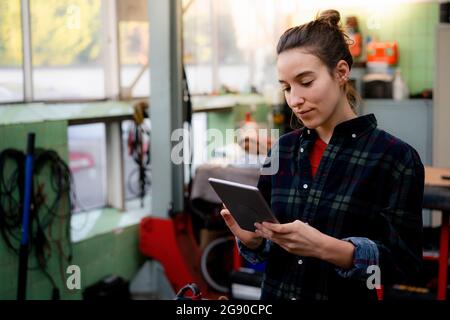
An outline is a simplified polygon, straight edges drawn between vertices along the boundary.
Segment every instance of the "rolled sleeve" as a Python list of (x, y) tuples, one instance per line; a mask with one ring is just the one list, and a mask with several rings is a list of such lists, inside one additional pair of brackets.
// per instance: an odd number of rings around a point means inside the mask
[(240, 254), (249, 262), (253, 264), (256, 264), (265, 261), (267, 258), (268, 253), (270, 249), (270, 241), (264, 239), (262, 244), (261, 245), (261, 246), (256, 249), (252, 250), (247, 247), (237, 238), (236, 239), (237, 243)]
[(379, 265), (379, 251), (376, 243), (371, 240), (367, 238), (359, 237), (350, 237), (342, 239), (342, 240), (350, 242), (355, 246), (353, 261), (353, 266), (349, 269), (336, 268), (337, 273), (344, 278), (359, 280), (366, 280), (369, 275), (371, 275), (367, 273), (369, 266), (375, 265)]

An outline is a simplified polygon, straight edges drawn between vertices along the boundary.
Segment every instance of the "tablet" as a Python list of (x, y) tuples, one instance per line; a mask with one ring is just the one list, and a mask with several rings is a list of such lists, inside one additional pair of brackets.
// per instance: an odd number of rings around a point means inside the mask
[(255, 229), (254, 222), (265, 222), (279, 223), (262, 195), (257, 187), (214, 178), (209, 178), (208, 180), (214, 190), (225, 205), (241, 228), (248, 231), (254, 232), (256, 228)]

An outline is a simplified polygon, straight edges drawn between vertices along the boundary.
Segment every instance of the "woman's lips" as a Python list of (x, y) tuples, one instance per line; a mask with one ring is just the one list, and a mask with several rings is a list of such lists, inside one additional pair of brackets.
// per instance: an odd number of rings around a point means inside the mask
[(303, 116), (307, 114), (314, 109), (305, 109), (307, 110), (303, 110), (298, 113), (302, 116)]

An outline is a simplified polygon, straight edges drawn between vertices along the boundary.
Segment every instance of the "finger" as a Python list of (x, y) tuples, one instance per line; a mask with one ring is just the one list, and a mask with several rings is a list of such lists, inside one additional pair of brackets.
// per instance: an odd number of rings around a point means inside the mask
[(224, 209), (220, 211), (220, 213), (228, 227), (231, 228), (235, 223), (234, 219), (231, 215), (229, 211), (226, 209)]
[(255, 230), (260, 230), (260, 231), (264, 228), (262, 224), (263, 223), (255, 222), (254, 224)]
[(265, 238), (270, 240), (273, 236), (273, 232), (270, 230), (261, 225), (255, 229), (260, 232), (261, 236), (263, 236)]
[(226, 224), (232, 233), (236, 235), (242, 230), (236, 221), (228, 210), (224, 209), (220, 212)]
[(263, 226), (268, 229), (277, 234), (289, 234), (296, 231), (302, 224), (306, 224), (299, 220), (295, 220), (294, 222), (284, 224), (280, 224), (265, 222), (263, 222)]
[(290, 247), (293, 244), (297, 242), (292, 240), (293, 239), (283, 237), (283, 238), (275, 236), (273, 237), (273, 241), (279, 245), (280, 246), (284, 248)]
[(290, 227), (287, 225), (291, 225), (289, 224), (276, 224), (267, 222), (263, 222), (262, 225), (265, 229), (269, 230), (274, 233), (281, 234), (291, 233), (292, 231)]
[(291, 234), (287, 235), (274, 233), (267, 229), (263, 227), (256, 229), (255, 232), (257, 235), (269, 240), (283, 248), (284, 250), (289, 251), (289, 243), (292, 243), (292, 240), (290, 238)]
[(294, 238), (292, 233), (288, 234), (284, 234), (272, 233), (270, 234), (266, 232), (267, 233), (261, 233), (264, 237), (265, 238), (277, 244), (285, 249), (286, 249), (298, 241)]
[(285, 245), (287, 244), (281, 243), (277, 243), (281, 248), (288, 252), (291, 252), (291, 249), (287, 246)]
[(260, 230), (255, 230), (256, 235), (260, 237), (264, 238), (268, 240), (271, 240), (270, 236), (264, 233)]
[(291, 239), (281, 238), (278, 236), (277, 235), (273, 235), (270, 240), (271, 241), (276, 244), (282, 248), (287, 251), (290, 251), (292, 247), (293, 243), (293, 242)]
[(279, 239), (280, 238), (273, 237), (267, 240), (271, 240), (270, 241), (276, 244), (285, 250), (287, 250), (287, 245), (286, 247), (287, 243), (286, 242)]
[[(295, 234), (293, 231), (282, 233), (284, 232), (278, 232), (274, 231), (271, 229), (267, 228), (265, 223), (262, 224), (256, 223), (255, 224), (256, 229), (260, 231), (260, 232), (265, 238), (269, 238), (274, 241), (288, 243), (288, 242), (292, 242)], [(285, 228), (286, 231), (289, 228)]]

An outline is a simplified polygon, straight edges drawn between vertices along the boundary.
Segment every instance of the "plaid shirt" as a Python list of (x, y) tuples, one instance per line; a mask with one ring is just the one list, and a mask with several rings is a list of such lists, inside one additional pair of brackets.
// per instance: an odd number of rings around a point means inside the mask
[[(422, 203), (424, 183), (424, 169), (418, 154), (412, 147), (377, 127), (375, 116), (371, 114), (344, 122), (336, 126), (331, 139), (322, 157), (316, 176), (312, 178), (309, 153), (317, 136), (316, 130), (305, 128), (294, 131), (282, 136), (277, 143), (279, 168), (275, 174), (260, 176), (258, 187), (281, 223), (287, 223), (298, 219), (333, 237), (352, 242), (355, 246), (354, 262), (351, 270), (342, 270), (331, 264), (315, 258), (297, 256), (289, 253), (270, 241), (266, 241), (256, 250), (250, 250), (238, 241), (241, 254), (252, 263), (267, 260), (261, 299), (376, 299), (375, 290), (369, 290), (366, 281), (372, 273), (369, 265), (379, 265), (382, 284), (408, 282), (416, 278), (421, 268), (422, 256)], [(271, 165), (269, 156), (265, 167)]]

